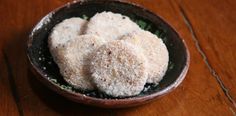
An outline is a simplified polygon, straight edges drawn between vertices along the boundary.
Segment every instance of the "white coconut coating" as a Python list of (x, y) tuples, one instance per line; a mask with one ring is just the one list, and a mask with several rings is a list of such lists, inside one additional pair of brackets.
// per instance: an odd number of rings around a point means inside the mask
[(68, 41), (76, 38), (77, 36), (82, 34), (84, 30), (85, 26), (87, 22), (86, 20), (80, 18), (74, 17), (72, 18), (66, 19), (64, 20), (60, 23), (55, 26), (52, 31), (49, 37), (48, 42), (50, 50), (53, 50), (63, 45)]
[(165, 74), (166, 70), (167, 72), (169, 58), (169, 54), (167, 49), (165, 45), (162, 40), (155, 35), (147, 31), (141, 30), (142, 31), (137, 31), (124, 36), (122, 39), (123, 40), (137, 46), (137, 47), (142, 48), (143, 53), (147, 59), (148, 64), (147, 66), (148, 78), (147, 83), (151, 83), (158, 84), (161, 80)]
[(139, 94), (143, 89), (147, 79), (146, 66), (146, 60), (142, 53), (140, 54), (135, 46), (133, 46), (133, 45), (120, 40), (117, 40), (107, 43), (100, 47), (94, 55), (91, 61), (91, 66), (90, 66), (92, 74), (93, 80), (99, 90), (104, 92), (109, 95), (116, 97), (120, 97), (133, 96)]
[(65, 81), (66, 81), (73, 86), (80, 89), (85, 90), (91, 90), (95, 89), (91, 81), (91, 74), (89, 70), (89, 66), (90, 62), (91, 54), (104, 43), (103, 39), (95, 35), (82, 35), (77, 37), (73, 40), (68, 42), (62, 47), (58, 48), (58, 52), (56, 53), (57, 59), (55, 59), (60, 69), (60, 71), (63, 76)]
[(87, 25), (87, 28), (85, 32), (87, 34), (96, 34), (109, 41), (110, 40), (114, 40), (118, 39), (124, 35), (134, 31), (136, 30), (140, 30), (139, 26), (137, 24), (130, 20), (130, 18), (126, 16), (121, 15), (121, 14), (109, 12), (101, 12), (103, 13), (98, 13), (91, 18)]

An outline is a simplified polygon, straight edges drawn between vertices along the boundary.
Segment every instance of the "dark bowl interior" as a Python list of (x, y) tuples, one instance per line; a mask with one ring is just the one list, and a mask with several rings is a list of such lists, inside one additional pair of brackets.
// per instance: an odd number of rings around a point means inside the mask
[[(33, 67), (34, 72), (42, 76), (35, 76), (46, 85), (58, 93), (66, 97), (67, 98), (77, 102), (92, 105), (103, 107), (124, 107), (133, 106), (145, 103), (157, 97), (165, 94), (177, 87), (183, 80), (187, 72), (189, 64), (189, 54), (185, 44), (183, 40), (179, 36), (174, 29), (159, 17), (147, 10), (139, 6), (133, 4), (117, 1), (111, 1), (101, 0), (99, 1), (95, 1), (77, 2), (69, 3), (64, 6), (57, 9), (53, 11), (46, 16), (36, 25), (31, 34), (28, 42), (28, 46), (27, 50), (29, 59)], [(100, 92), (96, 91), (82, 91), (74, 88), (67, 84), (63, 79), (59, 72), (59, 68), (58, 67), (53, 60), (48, 48), (47, 40), (52, 28), (57, 24), (63, 20), (69, 18), (73, 17), (90, 18), (95, 14), (103, 11), (111, 11), (116, 13), (120, 13), (129, 17), (138, 24), (142, 28), (151, 32), (155, 34), (163, 40), (167, 47), (169, 52), (170, 61), (169, 62), (168, 70), (162, 81), (157, 86), (150, 84), (146, 84), (144, 89), (139, 95), (131, 97), (125, 98), (116, 98), (112, 97)]]

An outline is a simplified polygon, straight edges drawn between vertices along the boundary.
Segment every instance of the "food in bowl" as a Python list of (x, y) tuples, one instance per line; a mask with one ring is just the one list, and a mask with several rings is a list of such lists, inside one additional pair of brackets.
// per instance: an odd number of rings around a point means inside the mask
[(87, 28), (85, 32), (87, 34), (96, 34), (107, 40), (115, 40), (119, 39), (124, 35), (129, 33), (140, 29), (138, 25), (135, 22), (131, 21), (129, 17), (122, 15), (118, 13), (108, 12), (101, 12), (103, 13), (98, 13), (93, 16), (89, 21), (87, 25)]
[(109, 42), (101, 46), (95, 53), (91, 60), (91, 70), (92, 74), (91, 76), (93, 81), (96, 85), (96, 86), (100, 91), (104, 92), (109, 95), (115, 97), (122, 97), (133, 96), (139, 94), (143, 89), (147, 79), (147, 70), (146, 65), (147, 67), (146, 56), (145, 58), (142, 52), (141, 54), (139, 49), (135, 46), (122, 40), (118, 40), (110, 42)]
[(91, 56), (94, 50), (95, 50), (105, 43), (104, 39), (99, 37), (99, 36), (88, 34), (84, 35), (79, 35), (71, 40), (66, 42), (61, 46), (58, 46), (56, 50), (55, 51), (57, 52), (50, 52), (54, 55), (54, 60), (57, 64), (59, 66), (61, 75), (63, 76), (65, 81), (74, 87), (78, 89), (85, 90), (94, 90), (94, 86), (90, 81), (90, 74), (89, 67)]
[[(88, 22), (78, 18), (80, 21), (76, 23), (71, 22), (70, 25), (74, 26), (67, 26), (65, 22), (73, 19), (67, 19), (57, 25), (53, 30), (48, 40), (49, 48), (54, 60), (60, 68), (60, 72), (67, 83), (74, 87), (85, 91), (90, 90), (99, 90), (99, 92), (105, 93), (113, 97), (126, 97), (138, 95), (143, 90), (146, 83), (151, 83), (157, 85), (161, 80), (166, 72), (169, 60), (168, 50), (162, 40), (152, 33), (142, 30), (137, 24), (129, 19), (129, 17), (117, 13), (109, 12), (104, 12), (95, 14)], [(66, 29), (72, 31), (61, 31), (60, 25)], [(57, 36), (54, 36), (56, 32)]]
[(87, 22), (88, 21), (81, 18), (77, 17), (72, 17), (74, 18), (66, 19), (60, 23), (55, 26), (48, 39), (48, 42), (50, 50), (53, 54), (54, 51), (53, 50), (60, 46), (62, 46), (68, 41), (76, 38), (77, 36), (82, 34), (86, 25), (85, 25)]
[(169, 57), (168, 51), (165, 45), (162, 40), (157, 37), (157, 36), (153, 34), (148, 31), (143, 30), (139, 30), (128, 34), (122, 37), (121, 39), (132, 44), (137, 46), (137, 47), (141, 48), (142, 51), (139, 52), (141, 52), (145, 55), (148, 61), (147, 70), (148, 76), (147, 83), (151, 83), (158, 84), (162, 79), (166, 72), (168, 67)]

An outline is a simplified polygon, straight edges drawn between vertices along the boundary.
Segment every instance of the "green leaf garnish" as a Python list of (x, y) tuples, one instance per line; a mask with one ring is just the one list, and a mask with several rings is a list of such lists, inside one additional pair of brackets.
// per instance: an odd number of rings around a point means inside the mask
[(156, 35), (159, 37), (160, 37), (161, 32), (158, 30), (157, 30), (153, 33)]
[(84, 20), (87, 20), (88, 18), (89, 17), (83, 14), (82, 17)]
[(141, 27), (139, 28), (145, 29), (145, 28), (147, 25), (147, 23), (142, 20), (139, 20), (135, 22)]
[(144, 29), (148, 31), (151, 29), (151, 24), (150, 24)]

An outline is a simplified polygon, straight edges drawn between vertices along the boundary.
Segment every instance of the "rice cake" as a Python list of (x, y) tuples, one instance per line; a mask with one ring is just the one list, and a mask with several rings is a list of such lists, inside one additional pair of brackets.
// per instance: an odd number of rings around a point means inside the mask
[(168, 51), (165, 45), (162, 40), (155, 35), (147, 31), (141, 30), (142, 31), (137, 31), (126, 35), (122, 37), (122, 41), (123, 40), (137, 46), (138, 47), (142, 48), (143, 54), (147, 57), (148, 67), (147, 65), (148, 76), (147, 83), (152, 83), (157, 84), (161, 81), (167, 70), (168, 66), (169, 56)]
[(60, 23), (55, 26), (52, 31), (48, 39), (48, 42), (50, 50), (53, 50), (63, 45), (68, 41), (76, 38), (77, 36), (82, 34), (84, 30), (85, 26), (87, 22), (86, 20), (80, 18), (74, 17), (72, 18), (66, 19), (64, 20)]
[(146, 66), (146, 60), (144, 56), (138, 52), (137, 48), (131, 44), (125, 42), (120, 40), (116, 40), (111, 42), (107, 43), (100, 47), (94, 55), (91, 61), (91, 66), (90, 66), (92, 74), (92, 79), (95, 84), (100, 91), (105, 92), (105, 93), (114, 97), (120, 97), (133, 96), (139, 94), (143, 89), (147, 79)]
[(85, 32), (87, 34), (96, 34), (102, 37), (103, 38), (108, 41), (113, 40), (119, 39), (124, 35), (137, 30), (140, 30), (139, 26), (137, 24), (130, 20), (130, 18), (126, 16), (121, 15), (121, 14), (109, 12), (101, 12), (103, 13), (98, 13), (90, 19), (90, 20), (87, 25), (87, 28)]
[(78, 88), (84, 90), (93, 90), (94, 88), (93, 84), (91, 82), (91, 77), (89, 69), (89, 67), (91, 55), (94, 51), (104, 43), (103, 39), (95, 35), (80, 35), (73, 40), (68, 42), (62, 47), (58, 48), (57, 57), (56, 61), (60, 69), (60, 71), (63, 76), (65, 81), (76, 88)]

